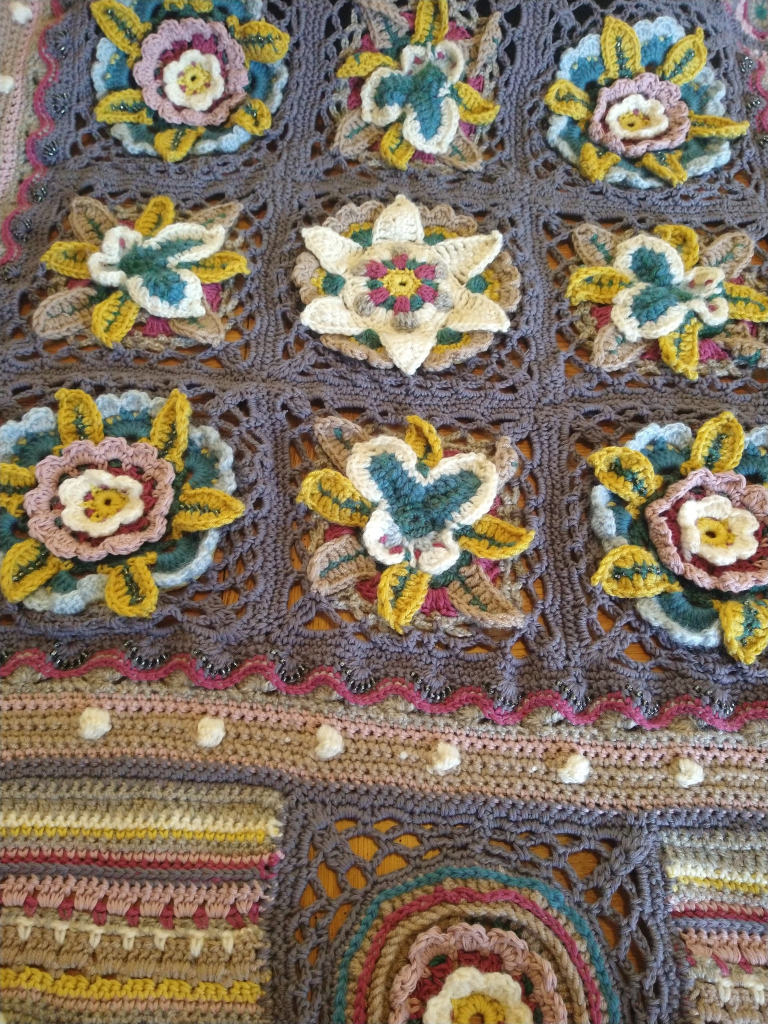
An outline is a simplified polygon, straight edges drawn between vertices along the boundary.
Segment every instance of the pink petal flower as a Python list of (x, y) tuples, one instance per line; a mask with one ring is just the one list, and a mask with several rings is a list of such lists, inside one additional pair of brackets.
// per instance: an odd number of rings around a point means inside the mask
[(417, 290), (416, 294), (425, 302), (434, 303), (437, 296), (437, 291), (433, 288), (427, 285), (421, 285)]
[(393, 263), (394, 267), (400, 270), (405, 270), (408, 260), (408, 255), (404, 252), (393, 257), (391, 262)]
[(467, 80), (467, 84), (476, 90), (481, 93), (484, 87), (484, 76), (478, 75)]
[(410, 301), (408, 297), (404, 296), (398, 296), (395, 300), (394, 308), (393, 310), (395, 314), (406, 313), (410, 312)]
[(217, 283), (202, 284), (203, 294), (212, 311), (216, 312), (220, 304), (222, 293), (221, 285)]
[(713, 339), (703, 339), (699, 344), (699, 357), (701, 362), (718, 361), (728, 360), (729, 356)]
[(367, 263), (365, 272), (368, 277), (373, 278), (381, 279), (388, 273), (388, 269), (381, 261), (372, 260)]
[(369, 296), (375, 305), (380, 305), (387, 301), (387, 300), (391, 295), (386, 287), (381, 286), (369, 292)]
[(355, 530), (350, 527), (346, 527), (338, 525), (332, 525), (327, 527), (324, 533), (324, 541), (326, 542), (346, 534), (354, 534)]
[(421, 280), (434, 280), (436, 269), (435, 265), (427, 264), (421, 264), (414, 269), (414, 274)]
[(147, 320), (142, 329), (142, 334), (148, 337), (167, 336), (171, 336), (173, 332), (167, 320), (156, 316), (148, 316)]

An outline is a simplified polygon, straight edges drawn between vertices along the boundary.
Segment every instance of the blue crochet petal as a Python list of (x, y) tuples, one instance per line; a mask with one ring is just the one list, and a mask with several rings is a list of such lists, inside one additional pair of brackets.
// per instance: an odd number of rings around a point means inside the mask
[(640, 325), (658, 320), (667, 310), (677, 305), (678, 300), (674, 293), (665, 287), (652, 285), (640, 291), (632, 300), (632, 313)]
[(397, 106), (402, 107), (409, 98), (413, 80), (401, 74), (393, 73), (383, 78), (376, 89), (374, 98), (378, 107)]
[(631, 269), (639, 281), (655, 285), (669, 287), (673, 286), (673, 273), (665, 254), (654, 249), (642, 247), (637, 249), (632, 255), (631, 264)]
[(718, 617), (718, 613), (712, 606), (711, 600), (702, 594), (699, 599), (699, 592), (685, 591), (659, 595), (656, 599), (667, 616), (687, 629), (693, 632), (699, 632), (711, 627)]

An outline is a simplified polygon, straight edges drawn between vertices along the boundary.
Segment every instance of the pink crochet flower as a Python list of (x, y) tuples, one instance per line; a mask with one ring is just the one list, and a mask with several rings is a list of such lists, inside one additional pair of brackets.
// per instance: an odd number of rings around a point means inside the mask
[(66, 559), (75, 558), (90, 562), (98, 561), (109, 555), (127, 555), (147, 543), (159, 540), (166, 531), (168, 513), (173, 497), (172, 485), (176, 474), (171, 463), (159, 457), (156, 447), (143, 441), (131, 445), (122, 437), (109, 437), (97, 444), (89, 440), (77, 440), (68, 445), (59, 456), (49, 455), (35, 466), (37, 486), (25, 495), (24, 507), (29, 519), (29, 534), (44, 545), (53, 554)]
[(141, 87), (144, 102), (169, 123), (196, 126), (221, 125), (245, 97), (244, 88), (248, 81), (248, 71), (243, 50), (222, 23), (190, 18), (164, 21), (155, 33), (148, 35), (142, 43), (141, 58), (133, 67), (133, 76)]
[(682, 100), (679, 86), (669, 81), (663, 81), (654, 73), (644, 72), (634, 78), (620, 78), (612, 84), (600, 89), (588, 131), (593, 141), (621, 156), (636, 159), (651, 151), (671, 150), (683, 143), (690, 127), (688, 107)]
[(758, 484), (748, 484), (744, 476), (731, 471), (714, 474), (706, 468), (699, 468), (669, 487), (664, 496), (648, 505), (645, 512), (651, 539), (663, 563), (677, 575), (685, 577), (703, 589), (738, 593), (768, 583), (768, 489)]

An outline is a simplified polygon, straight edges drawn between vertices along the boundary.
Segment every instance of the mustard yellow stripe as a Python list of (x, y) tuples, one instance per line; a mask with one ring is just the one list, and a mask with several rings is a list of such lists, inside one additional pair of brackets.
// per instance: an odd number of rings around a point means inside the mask
[(200, 983), (194, 988), (184, 981), (167, 979), (157, 983), (149, 979), (130, 978), (123, 982), (117, 980), (98, 977), (89, 979), (79, 975), (63, 975), (56, 979), (51, 974), (32, 967), (26, 967), (20, 971), (9, 968), (0, 968), (0, 988), (6, 990), (19, 988), (41, 992), (52, 996), (106, 1001), (142, 999), (165, 999), (189, 1002), (219, 1002), (255, 1004), (262, 994), (262, 986), (251, 982), (235, 981), (229, 989), (218, 983)]
[(685, 884), (722, 891), (732, 890), (754, 895), (759, 895), (768, 892), (768, 886), (763, 884), (733, 881), (726, 881), (719, 879), (700, 878), (695, 876), (679, 875), (673, 877), (675, 883), (681, 885)]
[(219, 842), (250, 842), (263, 843), (267, 837), (267, 832), (263, 829), (249, 829), (233, 832), (206, 830), (167, 829), (150, 827), (126, 829), (106, 828), (89, 828), (54, 826), (35, 826), (24, 825), (13, 827), (0, 827), (0, 838), (14, 837), (58, 838), (77, 837), (108, 840), (159, 839), (189, 839)]

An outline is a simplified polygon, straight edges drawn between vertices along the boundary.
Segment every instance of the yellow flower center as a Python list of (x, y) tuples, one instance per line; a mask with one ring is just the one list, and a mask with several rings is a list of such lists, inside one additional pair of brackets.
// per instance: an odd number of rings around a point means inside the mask
[(734, 542), (735, 536), (728, 526), (727, 522), (709, 517), (703, 517), (697, 521), (697, 526), (703, 542), (710, 546), (721, 547), (728, 547)]
[(92, 498), (84, 502), (83, 507), (91, 512), (90, 520), (97, 522), (103, 521), (114, 515), (124, 507), (128, 500), (128, 496), (123, 492), (113, 488), (97, 488), (91, 491)]
[(505, 1010), (500, 1002), (482, 993), (474, 993), (461, 998), (452, 1000), (453, 1018), (454, 1024), (503, 1024), (506, 1015)]
[(421, 286), (422, 282), (411, 270), (405, 269), (401, 270), (395, 269), (388, 272), (384, 277), (382, 284), (386, 287), (390, 294), (396, 297), (401, 296), (410, 297), (416, 293), (417, 289)]
[(212, 83), (212, 78), (210, 72), (198, 63), (193, 62), (188, 65), (178, 77), (177, 81), (179, 86), (186, 95), (196, 95), (209, 89)]
[(638, 110), (633, 110), (620, 115), (618, 122), (623, 129), (633, 132), (648, 127), (652, 121), (650, 115)]

